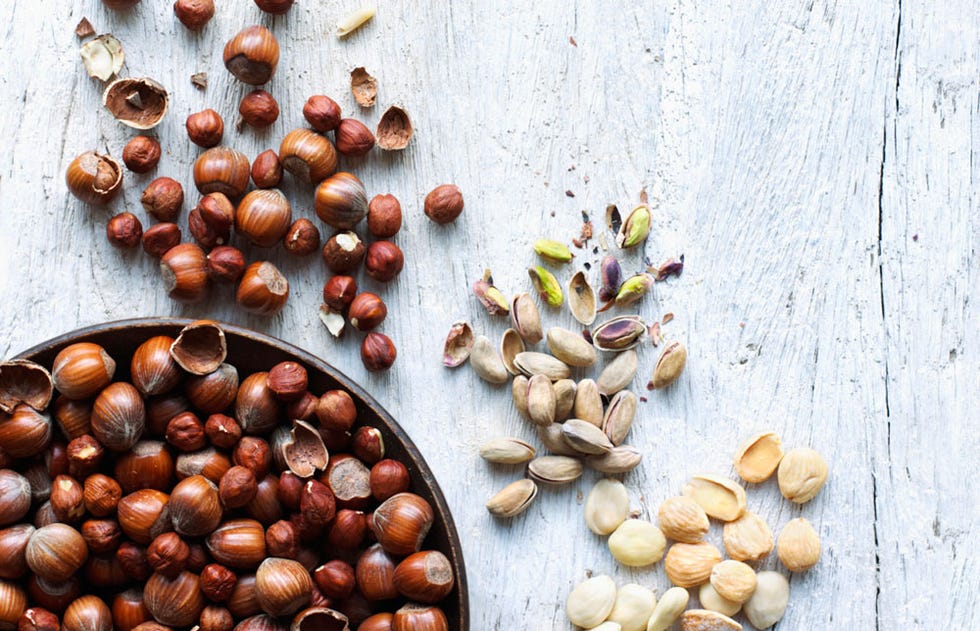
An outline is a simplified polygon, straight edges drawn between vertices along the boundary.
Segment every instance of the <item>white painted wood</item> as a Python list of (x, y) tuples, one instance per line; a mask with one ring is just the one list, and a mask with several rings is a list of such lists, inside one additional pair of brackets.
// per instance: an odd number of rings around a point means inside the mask
[[(535, 261), (529, 244), (540, 235), (571, 241), (586, 209), (599, 232), (607, 202), (628, 209), (645, 186), (656, 203), (656, 226), (643, 252), (624, 257), (628, 271), (684, 253), (684, 276), (659, 285), (639, 311), (650, 319), (674, 312), (665, 334), (689, 344), (689, 368), (668, 392), (644, 392), (657, 351), (644, 345), (636, 387), (647, 397), (630, 440), (648, 452), (643, 468), (625, 478), (637, 510), (647, 517), (694, 472), (732, 473), (729, 461), (739, 440), (761, 428), (777, 429), (787, 446), (812, 445), (828, 457), (832, 475), (820, 497), (801, 508), (783, 502), (773, 481), (749, 489), (749, 505), (777, 529), (796, 515), (811, 519), (824, 541), (824, 557), (813, 571), (792, 577), (791, 605), (779, 629), (976, 627), (978, 495), (966, 474), (976, 469), (978, 389), (978, 236), (978, 17), (973, 3), (776, 1), (686, 3), (564, 2), (382, 3), (377, 19), (343, 43), (332, 36), (333, 24), (355, 2), (301, 0), (285, 18), (264, 17), (250, 2), (220, 2), (217, 18), (199, 35), (188, 34), (173, 18), (169, 2), (145, 2), (132, 13), (111, 13), (96, 2), (21, 2), (1, 3), (0, 112), (0, 354), (7, 356), (69, 329), (113, 319), (160, 314), (215, 317), (270, 333), (321, 355), (364, 385), (411, 431), (449, 497), (466, 550), (475, 629), (567, 629), (562, 607), (568, 589), (589, 570), (666, 589), (662, 568), (633, 572), (616, 567), (600, 539), (588, 533), (579, 513), (593, 474), (567, 489), (544, 489), (529, 512), (510, 523), (494, 522), (481, 503), (520, 471), (488, 468), (474, 455), (479, 442), (493, 435), (534, 435), (511, 408), (508, 387), (486, 387), (466, 367), (450, 372), (439, 363), (443, 336), (459, 316), (496, 340), (507, 324), (482, 314), (468, 287), (489, 265), (505, 294), (530, 289), (524, 269)], [(280, 251), (249, 251), (277, 262), (289, 277), (293, 294), (283, 314), (269, 320), (243, 315), (223, 287), (205, 305), (181, 306), (165, 298), (154, 262), (140, 254), (120, 254), (105, 243), (104, 223), (125, 208), (146, 219), (138, 200), (143, 186), (158, 174), (182, 180), (194, 204), (191, 165), (199, 151), (184, 139), (184, 116), (212, 106), (227, 118), (226, 141), (254, 156), (302, 123), (301, 104), (312, 93), (327, 93), (372, 127), (388, 102), (401, 101), (412, 114), (417, 135), (407, 152), (348, 162), (373, 192), (392, 192), (402, 200), (407, 222), (397, 239), (408, 257), (400, 279), (381, 290), (391, 313), (383, 328), (399, 345), (399, 360), (391, 373), (370, 376), (359, 364), (356, 335), (334, 342), (315, 317), (326, 272), (318, 258), (295, 262)], [(100, 108), (100, 86), (84, 74), (73, 29), (82, 16), (121, 38), (127, 50), (126, 75), (151, 75), (172, 90), (171, 112), (157, 131), (166, 152), (155, 174), (127, 177), (125, 192), (108, 210), (86, 207), (67, 195), (62, 174), (73, 156), (92, 147), (118, 156), (131, 133)], [(266, 133), (233, 130), (238, 99), (249, 90), (223, 71), (220, 49), (233, 32), (252, 22), (269, 24), (284, 45), (279, 70), (270, 85), (284, 114)], [(454, 226), (434, 227), (420, 212), (424, 193), (441, 182), (457, 182), (466, 195), (466, 212)], [(349, 68), (365, 65), (379, 80), (379, 106), (360, 111), (346, 89)], [(312, 216), (312, 191), (287, 183), (297, 213)], [(547, 325), (574, 326), (567, 312), (545, 312)], [(192, 88), (188, 77), (199, 70), (210, 73), (206, 92)], [(561, 278), (602, 255), (582, 251)]]

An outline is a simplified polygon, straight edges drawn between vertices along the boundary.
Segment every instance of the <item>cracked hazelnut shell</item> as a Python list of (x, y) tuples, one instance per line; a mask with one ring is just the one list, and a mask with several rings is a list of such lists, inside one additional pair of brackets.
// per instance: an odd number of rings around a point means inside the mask
[(166, 89), (154, 80), (147, 78), (125, 78), (114, 81), (107, 86), (103, 94), (103, 105), (122, 123), (133, 128), (143, 130), (153, 128), (162, 120), (168, 109), (169, 99)]
[(87, 151), (76, 157), (70, 164), (66, 172), (66, 182), (69, 190), (75, 197), (84, 202), (95, 205), (105, 205), (117, 196), (120, 191), (123, 177), (121, 165), (112, 157), (100, 155), (93, 151)]

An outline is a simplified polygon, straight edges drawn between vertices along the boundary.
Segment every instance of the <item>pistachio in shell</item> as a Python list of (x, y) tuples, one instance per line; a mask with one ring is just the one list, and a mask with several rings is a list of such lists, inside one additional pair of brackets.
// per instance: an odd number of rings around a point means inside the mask
[(537, 495), (537, 485), (530, 479), (521, 479), (508, 485), (487, 502), (486, 507), (491, 514), (497, 517), (511, 518), (525, 511)]
[(618, 354), (615, 359), (606, 366), (600, 374), (596, 381), (600, 394), (604, 396), (609, 397), (626, 387), (633, 379), (637, 370), (638, 358), (636, 351), (631, 349)]
[(498, 354), (486, 336), (481, 335), (476, 337), (470, 355), (470, 365), (479, 377), (490, 383), (497, 384), (505, 383), (509, 377), (506, 367)]
[(326, 468), (329, 459), (329, 455), (320, 433), (307, 422), (300, 420), (295, 420), (288, 437), (281, 446), (283, 458), (290, 471), (301, 478), (309, 478), (317, 472)]
[(592, 330), (593, 345), (598, 349), (604, 351), (613, 351), (617, 352), (630, 349), (638, 345), (646, 332), (647, 328), (641, 316), (636, 315), (626, 315), (615, 317), (600, 324)]
[(529, 344), (535, 344), (543, 339), (543, 334), (539, 311), (530, 294), (524, 292), (514, 296), (510, 307), (510, 311), (513, 327), (522, 338)]
[(528, 269), (528, 273), (533, 285), (538, 293), (541, 299), (551, 306), (556, 308), (561, 306), (564, 301), (563, 291), (555, 276), (549, 271), (541, 266), (536, 266)]
[(524, 341), (514, 328), (508, 328), (502, 336), (500, 346), (500, 352), (503, 363), (511, 375), (516, 375), (520, 372), (515, 365), (514, 360), (517, 355), (525, 351)]
[(379, 148), (388, 151), (397, 151), (405, 149), (409, 144), (414, 132), (411, 120), (406, 110), (396, 105), (391, 105), (384, 113), (378, 123), (376, 131), (376, 143)]
[(580, 323), (586, 326), (590, 325), (595, 321), (597, 311), (596, 296), (583, 271), (578, 271), (570, 280), (568, 286), (568, 304), (573, 317)]
[(42, 366), (29, 360), (12, 360), (0, 364), (0, 410), (11, 415), (18, 404), (25, 404), (38, 411), (44, 411), (50, 403), (53, 393), (53, 382), (50, 372)]
[(474, 342), (474, 336), (471, 328), (468, 322), (460, 320), (453, 324), (447, 337), (444, 348), (443, 363), (446, 367), (454, 368), (460, 366), (469, 358)]
[(121, 70), (125, 57), (121, 42), (111, 34), (103, 34), (87, 42), (81, 46), (79, 52), (89, 76), (106, 82), (112, 75), (116, 74)]
[(578, 479), (582, 475), (584, 468), (581, 460), (577, 458), (563, 455), (548, 455), (536, 458), (529, 463), (527, 469), (528, 476), (536, 482), (555, 485), (566, 484)]
[(103, 94), (103, 104), (117, 120), (130, 127), (142, 130), (153, 128), (162, 120), (168, 109), (169, 97), (165, 88), (157, 82), (148, 78), (125, 78), (114, 81), (107, 86)]
[(364, 67), (357, 67), (352, 70), (350, 74), (350, 83), (351, 91), (355, 99), (359, 106), (366, 108), (372, 107), (375, 103), (377, 95), (377, 81), (373, 76), (368, 73)]
[(647, 237), (650, 231), (651, 223), (651, 213), (649, 207), (642, 203), (631, 211), (622, 225), (616, 238), (616, 242), (619, 247), (624, 249), (635, 247), (644, 241)]
[(490, 270), (486, 269), (482, 278), (474, 282), (472, 289), (474, 294), (487, 311), (489, 315), (507, 315), (509, 312), (509, 305), (501, 291), (493, 285), (493, 279)]
[(491, 463), (513, 465), (527, 462), (535, 457), (536, 451), (533, 446), (517, 438), (503, 437), (489, 440), (481, 445), (479, 451), (480, 457)]
[(198, 320), (184, 327), (170, 348), (170, 353), (174, 360), (186, 371), (195, 375), (206, 375), (216, 370), (224, 361), (227, 355), (227, 344), (224, 332), (216, 322), (208, 320)]
[(679, 378), (686, 364), (687, 353), (686, 346), (678, 340), (667, 345), (657, 363), (651, 380), (648, 384), (648, 389), (659, 389), (667, 387)]

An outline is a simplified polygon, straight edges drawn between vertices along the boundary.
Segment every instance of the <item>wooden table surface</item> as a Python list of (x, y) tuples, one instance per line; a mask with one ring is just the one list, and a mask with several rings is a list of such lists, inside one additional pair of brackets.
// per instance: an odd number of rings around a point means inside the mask
[[(465, 367), (451, 372), (440, 364), (443, 340), (452, 322), (462, 317), (496, 341), (508, 323), (485, 315), (468, 288), (488, 266), (506, 295), (531, 289), (524, 269), (536, 262), (530, 244), (542, 236), (571, 243), (585, 210), (593, 217), (599, 244), (613, 244), (601, 220), (607, 203), (628, 210), (647, 189), (655, 224), (643, 251), (622, 256), (628, 272), (684, 254), (684, 275), (657, 285), (638, 309), (650, 321), (672, 311), (665, 335), (689, 345), (688, 370), (668, 391), (644, 391), (659, 349), (643, 344), (634, 389), (646, 397), (629, 441), (647, 454), (641, 468), (625, 477), (634, 509), (648, 518), (696, 472), (734, 475), (729, 462), (739, 441), (758, 430), (776, 429), (787, 446), (813, 446), (826, 456), (832, 471), (822, 494), (801, 508), (782, 500), (773, 481), (748, 488), (749, 506), (777, 529), (797, 515), (812, 521), (824, 542), (819, 566), (791, 577), (792, 600), (780, 629), (964, 629), (978, 626), (977, 483), (980, 325), (980, 191), (979, 14), (972, 0), (617, 2), (385, 2), (367, 28), (342, 42), (334, 36), (335, 21), (358, 2), (300, 0), (286, 17), (266, 17), (250, 2), (218, 2), (218, 14), (201, 34), (190, 34), (174, 20), (170, 2), (145, 1), (131, 12), (109, 12), (96, 0), (1, 3), (0, 128), (0, 355), (6, 356), (78, 326), (141, 315), (211, 316), (273, 334), (320, 355), (366, 386), (412, 433), (452, 504), (469, 568), (474, 629), (565, 629), (564, 596), (590, 570), (666, 590), (662, 564), (641, 572), (620, 568), (582, 520), (582, 499), (596, 478), (591, 472), (568, 488), (544, 489), (530, 511), (509, 523), (496, 522), (482, 507), (488, 496), (522, 472), (490, 468), (475, 455), (479, 442), (496, 435), (534, 436), (511, 406), (509, 387), (489, 387)], [(280, 250), (247, 249), (249, 257), (273, 260), (289, 278), (292, 296), (282, 313), (270, 319), (248, 316), (234, 306), (232, 290), (219, 287), (207, 303), (185, 307), (166, 298), (155, 262), (141, 252), (119, 252), (107, 244), (103, 229), (110, 215), (128, 209), (150, 224), (138, 199), (153, 176), (170, 175), (185, 184), (190, 209), (196, 202), (190, 168), (199, 151), (183, 134), (186, 114), (211, 106), (226, 117), (225, 141), (253, 157), (302, 124), (301, 105), (314, 93), (328, 94), (373, 128), (387, 104), (400, 101), (411, 113), (417, 134), (406, 152), (343, 161), (363, 179), (370, 193), (392, 192), (405, 208), (403, 274), (380, 291), (390, 308), (383, 330), (398, 343), (399, 360), (387, 374), (367, 374), (357, 357), (358, 335), (332, 340), (316, 316), (326, 271), (318, 256), (296, 261)], [(152, 76), (171, 90), (170, 112), (157, 130), (165, 156), (151, 175), (126, 174), (123, 194), (107, 208), (85, 206), (67, 194), (63, 173), (74, 156), (90, 148), (116, 155), (133, 134), (100, 106), (101, 84), (84, 73), (73, 28), (82, 17), (124, 42), (124, 76)], [(282, 117), (267, 131), (234, 130), (238, 100), (250, 89), (224, 71), (220, 51), (232, 34), (252, 22), (269, 25), (283, 44), (279, 70), (268, 87), (281, 103)], [(423, 217), (420, 203), (428, 189), (452, 181), (464, 190), (467, 210), (454, 225), (439, 228)], [(379, 80), (379, 105), (361, 111), (348, 92), (348, 72), (363, 65)], [(289, 180), (284, 187), (298, 215), (312, 216), (312, 191)], [(604, 255), (580, 249), (561, 279)], [(568, 310), (545, 310), (545, 325), (573, 326)], [(192, 86), (188, 77), (201, 70), (210, 76), (205, 92)], [(759, 567), (782, 569), (774, 555)]]

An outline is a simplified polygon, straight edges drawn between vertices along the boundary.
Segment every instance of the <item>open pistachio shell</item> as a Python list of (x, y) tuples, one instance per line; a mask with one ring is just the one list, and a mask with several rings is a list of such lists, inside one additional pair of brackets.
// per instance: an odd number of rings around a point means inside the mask
[(38, 411), (45, 411), (53, 395), (53, 381), (50, 373), (45, 367), (28, 360), (14, 360), (0, 364), (0, 410), (11, 415), (18, 404), (23, 403)]
[(504, 333), (501, 339), (500, 352), (503, 363), (511, 375), (516, 375), (520, 372), (514, 364), (514, 358), (520, 353), (525, 352), (525, 347), (524, 342), (516, 330), (509, 328)]
[(514, 360), (515, 365), (521, 373), (529, 377), (538, 374), (543, 374), (553, 381), (570, 377), (571, 371), (568, 365), (553, 356), (544, 353), (529, 351), (525, 351), (517, 355)]
[(597, 349), (605, 351), (623, 351), (634, 347), (639, 344), (647, 328), (641, 317), (637, 315), (625, 315), (615, 317), (600, 324), (594, 328), (592, 332), (593, 344)]
[(453, 368), (458, 367), (469, 358), (474, 342), (474, 336), (471, 328), (468, 322), (464, 321), (456, 321), (452, 326), (445, 342), (443, 358), (443, 364), (448, 367)]
[(586, 326), (592, 325), (596, 317), (596, 296), (584, 273), (580, 270), (571, 279), (568, 286), (568, 304), (573, 317), (580, 323)]

